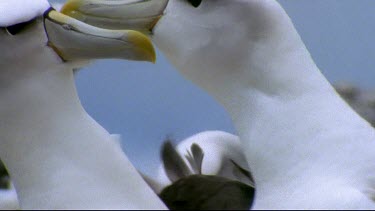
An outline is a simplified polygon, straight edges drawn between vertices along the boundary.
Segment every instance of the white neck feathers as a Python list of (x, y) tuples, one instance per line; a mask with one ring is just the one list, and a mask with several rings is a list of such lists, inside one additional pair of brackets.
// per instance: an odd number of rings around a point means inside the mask
[(7, 166), (18, 193), (21, 207), (28, 209), (60, 208), (73, 209), (86, 209), (90, 208), (101, 209), (136, 209), (165, 208), (162, 204), (142, 179), (120, 148), (111, 138), (110, 134), (90, 117), (81, 106), (75, 89), (73, 73), (71, 69), (67, 69), (65, 64), (59, 69), (55, 69), (37, 74), (19, 81), (0, 91), (0, 113), (1, 117), (0, 128), (0, 137), (1, 143), (0, 156)]

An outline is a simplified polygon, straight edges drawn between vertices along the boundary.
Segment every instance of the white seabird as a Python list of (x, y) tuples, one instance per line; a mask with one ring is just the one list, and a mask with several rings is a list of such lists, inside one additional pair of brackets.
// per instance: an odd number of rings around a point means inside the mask
[(157, 176), (153, 177), (143, 176), (145, 180), (159, 196), (169, 209), (174, 210), (188, 209), (189, 210), (220, 210), (225, 209), (236, 210), (240, 209), (245, 210), (249, 209), (254, 199), (254, 183), (244, 154), (242, 150), (241, 144), (237, 136), (221, 131), (206, 131), (194, 135), (182, 141), (175, 148), (168, 138), (164, 143), (160, 151), (162, 163), (159, 167)]
[[(221, 131), (206, 131), (194, 135), (180, 142), (176, 147), (176, 149), (168, 147), (170, 144), (165, 143), (162, 151), (162, 164), (158, 169), (158, 175), (156, 178), (163, 188), (184, 177), (196, 174), (220, 176), (232, 180), (241, 182), (254, 188), (253, 180), (244, 154), (243, 153), (240, 140), (237, 136)], [(160, 194), (160, 189), (155, 191)]]
[(194, 135), (180, 142), (175, 148), (169, 140), (165, 141), (162, 147), (161, 152), (162, 164), (159, 168), (159, 174), (156, 180), (160, 184), (158, 189), (155, 190), (166, 205), (173, 210), (185, 209), (206, 210), (237, 209), (249, 209), (254, 199), (254, 183), (244, 154), (238, 137), (228, 133), (220, 131), (206, 131)]
[[(350, 108), (337, 94), (315, 64), (288, 15), (276, 0), (171, 0), (163, 16), (153, 28), (152, 39), (174, 66), (188, 79), (205, 89), (221, 103), (230, 114), (243, 144), (245, 153), (256, 183), (256, 197), (253, 209), (375, 209), (375, 131), (373, 127)], [(87, 16), (95, 14), (93, 8), (107, 10), (111, 2), (100, 4), (96, 1), (91, 8), (77, 7), (76, 10), (88, 11)], [(121, 19), (116, 12), (101, 17)], [(142, 7), (148, 3), (139, 1), (138, 18), (142, 13)], [(109, 21), (107, 27), (112, 28)]]
[(53, 10), (46, 0), (14, 0), (0, 2), (0, 156), (7, 168), (16, 189), (22, 209), (165, 209), (164, 205), (143, 180), (111, 135), (86, 113), (79, 100), (74, 83), (73, 68), (80, 67), (87, 59), (118, 58), (147, 61), (155, 61), (155, 52), (149, 39), (140, 33), (132, 30), (105, 30), (85, 24)]

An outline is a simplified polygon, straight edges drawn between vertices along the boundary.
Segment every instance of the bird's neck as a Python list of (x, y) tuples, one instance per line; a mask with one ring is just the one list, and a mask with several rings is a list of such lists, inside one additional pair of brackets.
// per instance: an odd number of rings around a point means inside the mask
[[(258, 184), (274, 181), (272, 185), (277, 184), (287, 184), (284, 180), (295, 177), (313, 167), (320, 166), (322, 171), (342, 165), (356, 159), (351, 154), (366, 154), (366, 147), (375, 137), (373, 130), (367, 122), (363, 121), (338, 95), (316, 66), (298, 34), (292, 26), (288, 28), (278, 36), (258, 44), (244, 65), (238, 65), (238, 69), (230, 70), (235, 73), (242, 73), (241, 77), (230, 77), (222, 78), (215, 88), (209, 90), (224, 106), (230, 114), (244, 146), (250, 167)], [(359, 139), (367, 144), (354, 144)]]
[[(0, 155), (8, 169), (17, 191), (22, 208), (76, 208), (144, 208), (161, 204), (154, 197), (152, 191), (147, 189), (146, 185), (121, 150), (120, 146), (112, 140), (110, 134), (90, 117), (82, 107), (77, 95), (72, 70), (63, 67), (49, 70), (19, 80), (15, 80), (0, 90)], [(143, 204), (132, 203), (144, 199)], [(141, 189), (135, 189), (138, 185)]]

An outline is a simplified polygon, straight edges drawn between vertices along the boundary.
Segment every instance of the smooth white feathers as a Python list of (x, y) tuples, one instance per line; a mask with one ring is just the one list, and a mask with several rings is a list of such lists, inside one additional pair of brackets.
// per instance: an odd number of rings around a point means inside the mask
[(0, 27), (4, 27), (9, 26), (23, 22), (29, 21), (35, 17), (42, 15), (50, 6), (49, 2), (46, 0), (2, 0), (0, 3)]
[(238, 132), (246, 156), (256, 183), (255, 209), (326, 209), (355, 208), (370, 209), (375, 207), (373, 190), (375, 186), (372, 179), (375, 175), (375, 130), (360, 117), (341, 99), (321, 73), (315, 64), (288, 16), (276, 0), (234, 0), (232, 1), (203, 1), (199, 7), (194, 7), (187, 1), (170, 1), (163, 17), (154, 28), (152, 37), (158, 47), (184, 76), (206, 90), (222, 104), (230, 114)]

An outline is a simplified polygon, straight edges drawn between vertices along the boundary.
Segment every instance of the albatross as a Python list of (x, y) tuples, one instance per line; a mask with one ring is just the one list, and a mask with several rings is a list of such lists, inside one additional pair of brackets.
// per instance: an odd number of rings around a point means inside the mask
[[(164, 188), (174, 182), (184, 177), (197, 174), (204, 175), (211, 175), (223, 177), (232, 180), (241, 182), (254, 188), (253, 180), (245, 157), (242, 150), (241, 143), (238, 137), (229, 133), (221, 131), (204, 131), (182, 140), (175, 148), (169, 140), (164, 143), (161, 151), (162, 163), (158, 170), (158, 175), (156, 179), (161, 185)], [(160, 192), (160, 190), (155, 190), (156, 192)]]
[[(165, 14), (151, 28), (150, 34), (155, 44), (182, 75), (204, 89), (223, 105), (229, 113), (239, 134), (243, 149), (255, 180), (257, 190), (253, 209), (375, 209), (375, 129), (344, 102), (317, 67), (287, 13), (276, 0), (171, 0), (160, 15)], [(81, 19), (95, 25), (95, 19), (84, 19), (100, 10), (102, 22), (109, 18), (106, 28), (120, 28), (114, 22), (119, 19), (124, 22), (133, 20), (126, 15), (121, 19), (121, 10), (127, 6), (137, 13), (136, 18), (149, 18), (148, 12), (142, 9), (147, 6), (149, 1), (126, 1), (72, 0), (83, 4), (70, 5), (66, 11), (71, 15), (84, 14)]]
[(74, 82), (73, 69), (86, 64), (89, 59), (118, 58), (154, 62), (155, 54), (151, 41), (144, 35), (132, 30), (107, 30), (91, 26), (55, 11), (46, 0), (13, 0), (0, 2), (0, 150), (0, 156), (6, 166), (14, 184), (22, 209), (166, 209), (164, 205), (143, 180), (111, 135), (86, 113), (79, 100)]
[(204, 210), (241, 209), (246, 210), (250, 208), (254, 197), (254, 183), (245, 157), (242, 151), (241, 144), (237, 136), (221, 131), (205, 131), (194, 135), (184, 140), (174, 147), (170, 140), (165, 141), (161, 149), (162, 164), (159, 168), (159, 174), (156, 181), (162, 186), (161, 190), (155, 190), (166, 205), (172, 210), (187, 209)]
[(160, 151), (162, 163), (158, 169), (158, 173), (156, 177), (142, 176), (145, 180), (159, 196), (169, 209), (174, 210), (188, 209), (189, 210), (246, 210), (250, 208), (254, 198), (254, 183), (238, 137), (232, 134), (221, 131), (205, 131), (196, 134), (183, 140), (175, 147), (170, 139), (165, 140)]

